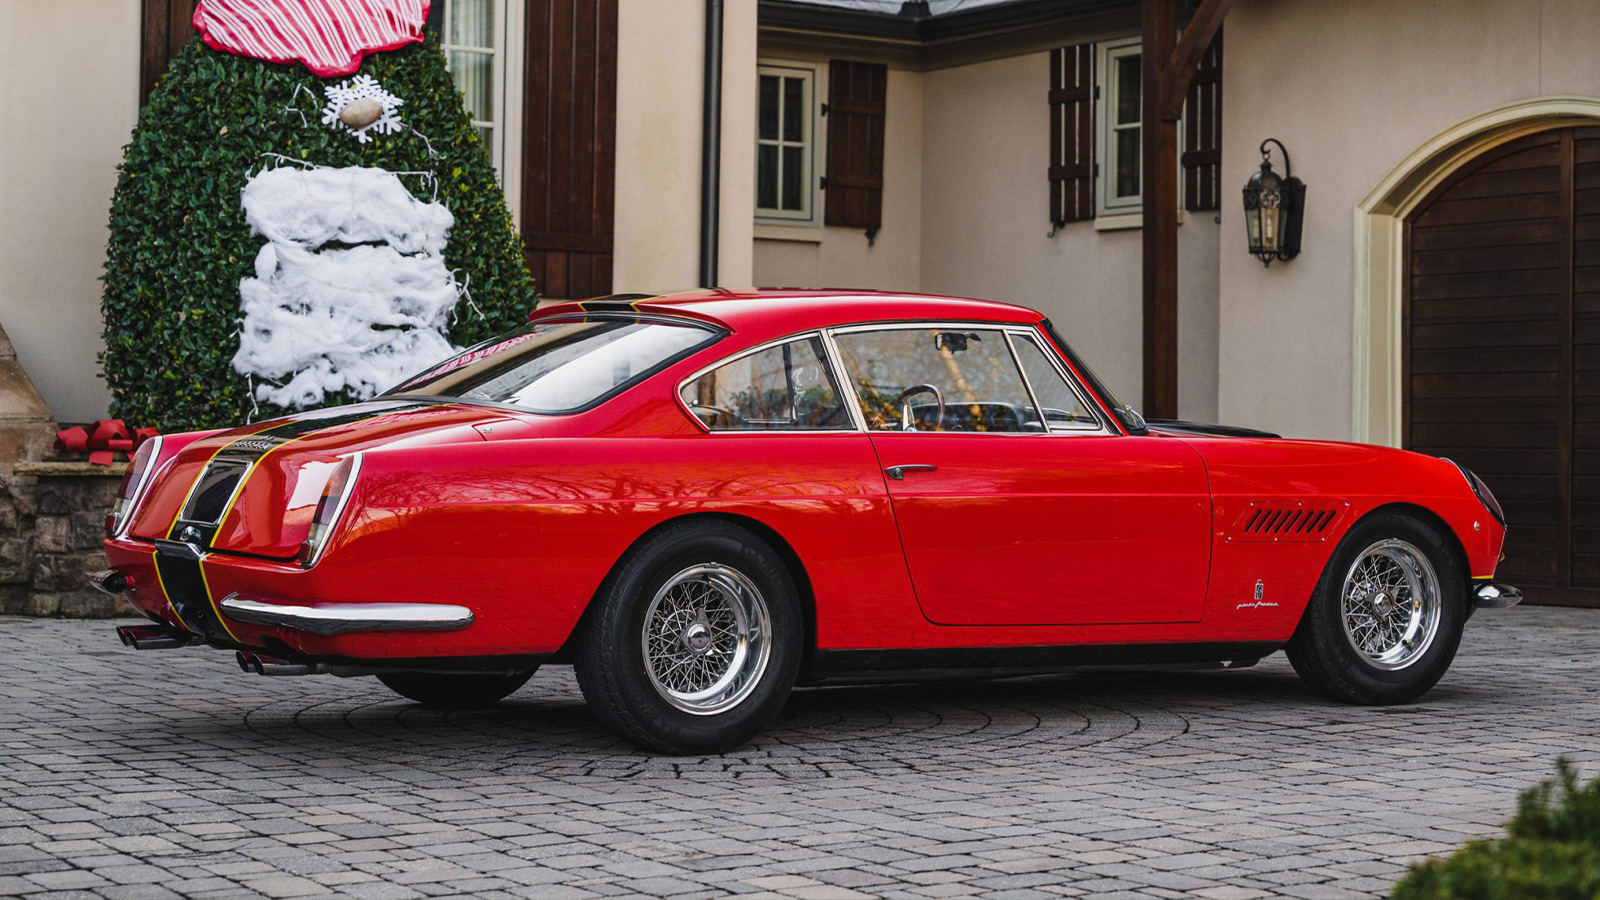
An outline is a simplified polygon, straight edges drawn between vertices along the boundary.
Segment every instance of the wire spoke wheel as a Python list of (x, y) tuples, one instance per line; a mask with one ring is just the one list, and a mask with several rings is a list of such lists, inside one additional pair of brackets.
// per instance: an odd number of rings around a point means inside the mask
[(1401, 539), (1388, 538), (1370, 545), (1358, 555), (1345, 576), (1341, 592), (1341, 618), (1347, 640), (1368, 664), (1380, 669), (1396, 670), (1408, 667), (1427, 652), (1439, 630), (1442, 608), (1442, 597), (1439, 579), (1427, 556), (1418, 547)]
[(752, 580), (737, 570), (716, 562), (693, 565), (668, 578), (655, 594), (645, 612), (641, 643), (646, 671), (653, 687), (672, 707), (696, 715), (713, 715), (735, 707), (755, 689), (766, 669), (771, 651), (771, 623), (766, 599)]

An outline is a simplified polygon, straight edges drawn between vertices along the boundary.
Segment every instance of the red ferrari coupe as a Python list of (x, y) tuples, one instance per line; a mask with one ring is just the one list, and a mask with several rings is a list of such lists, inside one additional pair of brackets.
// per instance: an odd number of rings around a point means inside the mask
[(571, 664), (595, 715), (628, 739), (665, 752), (718, 752), (745, 742), (772, 720), (796, 683), (1029, 673), (1092, 665), (1249, 664), (1281, 648), (1311, 687), (1346, 702), (1393, 703), (1415, 699), (1444, 675), (1473, 609), (1513, 605), (1520, 592), (1492, 581), (1506, 529), (1500, 506), (1477, 476), (1450, 461), (1382, 447), (1289, 439), (1237, 429), (1146, 421), (1111, 395), (1037, 311), (963, 298), (853, 292), (706, 291), (657, 297), (619, 296), (541, 309), (521, 329), (467, 350), (371, 401), (222, 431), (166, 435), (140, 448), (107, 523), (110, 569), (94, 576), (101, 589), (129, 596), (156, 624), (119, 629), (124, 642), (140, 649), (202, 644), (235, 650), (242, 669), (262, 674), (373, 675), (408, 699), (445, 708), (490, 704), (513, 692), (543, 664)]

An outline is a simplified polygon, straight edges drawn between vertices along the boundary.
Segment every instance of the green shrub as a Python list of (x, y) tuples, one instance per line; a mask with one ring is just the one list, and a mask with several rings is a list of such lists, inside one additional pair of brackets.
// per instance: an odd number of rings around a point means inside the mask
[[(468, 345), (524, 321), (537, 299), (493, 169), (434, 41), (367, 56), (359, 69), (404, 100), (400, 117), (411, 129), (362, 143), (321, 123), (324, 87), (345, 79), (320, 79), (300, 65), (276, 65), (213, 50), (194, 37), (175, 59), (143, 110), (125, 155), (112, 205), (103, 299), (105, 348), (100, 361), (113, 396), (112, 415), (170, 431), (228, 425), (285, 411), (251, 399), (246, 379), (231, 367), (241, 319), (239, 281), (250, 276), (263, 239), (252, 235), (241, 210), (240, 191), (250, 177), (275, 162), (265, 154), (275, 153), (321, 166), (373, 166), (395, 171), (433, 171), (439, 199), (455, 217), (444, 262), (468, 288), (476, 311), (463, 299), (447, 336), (457, 345)], [(408, 189), (429, 200), (429, 189), (418, 178), (405, 178)], [(325, 403), (347, 402), (349, 397), (329, 396)]]
[(1523, 793), (1517, 815), (1507, 827), (1508, 838), (1471, 842), (1450, 857), (1415, 866), (1393, 891), (1393, 900), (1600, 900), (1600, 777), (1580, 786), (1575, 769), (1564, 759), (1558, 762), (1558, 775)]

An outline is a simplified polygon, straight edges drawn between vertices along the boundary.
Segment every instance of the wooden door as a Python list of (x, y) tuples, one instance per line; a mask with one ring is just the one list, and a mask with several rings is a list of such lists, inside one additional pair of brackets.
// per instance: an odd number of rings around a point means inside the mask
[(192, 32), (191, 20), (197, 0), (142, 0), (141, 12), (140, 100), (143, 104), (172, 60), (182, 48)]
[(1500, 571), (1508, 582), (1528, 587), (1530, 601), (1600, 606), (1600, 129), (1562, 129), (1532, 135), (1495, 149), (1441, 186), (1407, 223), (1405, 323), (1405, 443), (1409, 448), (1458, 460), (1482, 476), (1504, 505), (1511, 526)]
[(577, 299), (610, 293), (612, 282), (613, 210), (615, 163), (617, 0), (528, 0), (521, 228), (527, 264), (537, 287), (546, 298)]

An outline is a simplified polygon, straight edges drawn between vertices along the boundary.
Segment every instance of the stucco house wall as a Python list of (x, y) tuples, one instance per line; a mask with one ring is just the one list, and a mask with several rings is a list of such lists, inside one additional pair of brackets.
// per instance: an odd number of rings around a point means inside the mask
[[(891, 66), (886, 97), (883, 228), (870, 248), (858, 229), (758, 229), (753, 263), (756, 284), (768, 286), (859, 287), (960, 294), (1019, 303), (1043, 310), (1122, 398), (1136, 404), (1142, 387), (1141, 233), (1138, 227), (1106, 228), (1107, 221), (1071, 223), (1051, 237), (1045, 172), (1048, 162), (1048, 52), (1029, 53), (921, 72)], [(1216, 415), (1218, 227), (1215, 213), (1188, 213), (1180, 230), (1180, 281), (1184, 292), (1180, 310), (1180, 415), (1210, 421)], [(764, 239), (777, 231), (801, 232), (808, 240)]]
[[(705, 4), (696, 0), (655, 0), (649, 3), (622, 3), (619, 9), (618, 35), (613, 289), (617, 292), (663, 292), (693, 287), (699, 283), (700, 212)], [(725, 287), (752, 286), (754, 184), (756, 3), (725, 4), (724, 33), (718, 280)]]
[[(1354, 306), (1357, 284), (1370, 276), (1368, 265), (1395, 265), (1398, 261), (1357, 253), (1356, 208), (1407, 158), (1440, 134), (1490, 109), (1539, 98), (1574, 96), (1600, 99), (1600, 57), (1592, 49), (1600, 28), (1600, 5), (1588, 0), (1456, 0), (1447, 4), (1406, 0), (1337, 0), (1330, 2), (1239, 2), (1226, 21), (1223, 184), (1241, 186), (1259, 161), (1257, 146), (1267, 136), (1282, 140), (1292, 156), (1293, 172), (1308, 184), (1303, 253), (1294, 261), (1265, 268), (1246, 252), (1238, 202), (1223, 203), (1220, 260), (1219, 415), (1228, 422), (1302, 436), (1393, 440), (1398, 436), (1356, 428), (1353, 395), (1366, 372), (1356, 370), (1357, 336), (1366, 330)], [(1375, 403), (1398, 403), (1399, 380), (1373, 386)]]
[[(923, 73), (890, 66), (885, 90), (883, 195), (882, 225), (871, 246), (861, 229), (830, 227), (758, 226), (754, 246), (754, 280), (757, 285), (771, 287), (842, 287), (910, 291), (922, 290), (922, 256), (924, 117)], [(790, 53), (775, 59), (817, 64), (819, 71), (817, 93), (826, 98), (828, 60)], [(817, 169), (825, 172), (825, 134), (819, 134)], [(743, 214), (750, 220), (753, 202)], [(787, 234), (782, 240), (764, 236)], [(826, 128), (826, 117), (820, 119), (821, 128)], [(741, 152), (753, 157), (750, 148)]]
[[(1356, 421), (1365, 388), (1374, 407), (1397, 403), (1397, 378), (1374, 384), (1359, 355), (1395, 352), (1373, 342), (1355, 299), (1372, 266), (1396, 263), (1365, 251), (1354, 222), (1357, 208), (1418, 149), (1487, 110), (1542, 98), (1574, 97), (1600, 103), (1599, 5), (1585, 0), (1460, 0), (1447, 4), (1389, 0), (1239, 2), (1226, 21), (1223, 203), (1220, 215), (1187, 213), (1180, 231), (1180, 414), (1316, 437), (1393, 439)], [(724, 284), (863, 286), (976, 294), (1038, 306), (1055, 319), (1118, 392), (1140, 396), (1139, 233), (1076, 223), (1049, 239), (1043, 186), (1045, 53), (1035, 52), (929, 71), (891, 68), (884, 226), (872, 248), (855, 230), (827, 229), (817, 242), (762, 240), (752, 219), (756, 12), (754, 3), (726, 5), (719, 280)], [(104, 414), (108, 397), (98, 374), (100, 273), (115, 166), (137, 116), (139, 4), (133, 0), (0, 3), (0, 234), (0, 317), (20, 360), (59, 420), (88, 420)], [(616, 289), (668, 290), (695, 284), (698, 241), (700, 70), (704, 5), (693, 0), (625, 5), (619, 31)], [(1268, 136), (1284, 141), (1309, 189), (1304, 254), (1266, 270), (1245, 252), (1236, 191), (1257, 163), (1256, 146)], [(74, 46), (71, 77), (63, 77), (55, 53)]]
[(103, 416), (110, 400), (95, 357), (101, 347), (100, 276), (108, 234), (107, 216), (118, 165), (138, 112), (140, 4), (135, 0), (50, 0), (50, 2), (0, 2), (0, 321), (21, 363), (58, 420), (90, 420)]
[[(1048, 53), (1029, 54), (927, 72), (924, 94), (923, 288), (929, 291), (978, 296), (1030, 306), (1043, 311), (1120, 398), (1138, 406), (1142, 385), (1141, 230), (1137, 227), (1106, 228), (1107, 219), (1066, 224), (1051, 238), (1046, 173), (1048, 158)], [(1216, 412), (1217, 227), (1214, 213), (1184, 213), (1180, 229), (1180, 416), (1209, 422)]]

